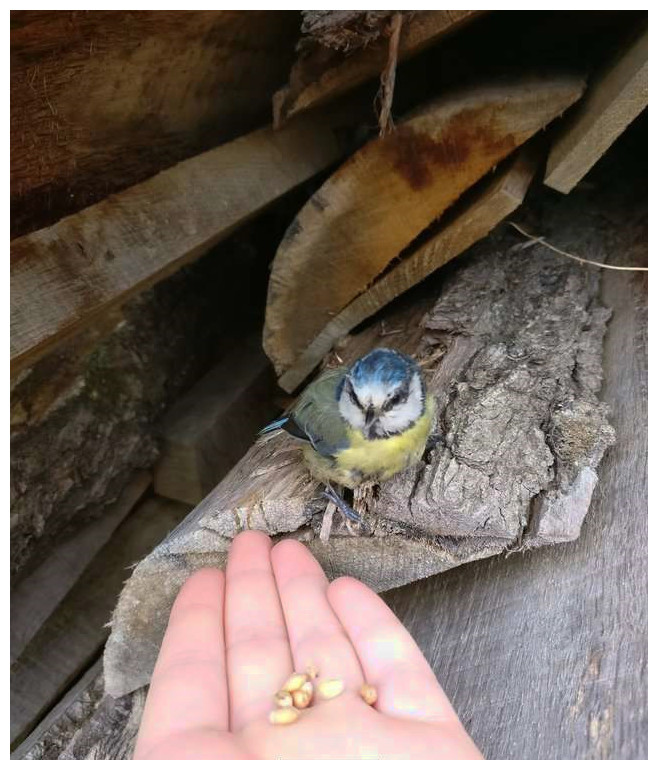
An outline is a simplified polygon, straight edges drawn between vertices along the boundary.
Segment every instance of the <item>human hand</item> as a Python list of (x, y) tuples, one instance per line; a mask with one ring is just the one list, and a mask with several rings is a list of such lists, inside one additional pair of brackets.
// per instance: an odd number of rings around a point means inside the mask
[[(138, 738), (134, 759), (397, 759), (483, 759), (466, 733), (420, 650), (394, 614), (376, 594), (355, 579), (344, 577), (329, 584), (319, 564), (301, 543), (286, 539), (273, 547), (268, 536), (251, 530), (237, 535), (231, 547), (225, 572), (207, 568), (196, 573), (185, 583), (175, 602), (153, 675)], [(310, 663), (318, 667), (321, 679), (343, 679), (345, 692), (331, 701), (316, 701), (291, 725), (271, 725), (267, 717), (274, 707), (273, 697), (293, 671), (303, 671)], [(375, 686), (379, 695), (374, 707), (368, 706), (357, 694), (364, 681)]]

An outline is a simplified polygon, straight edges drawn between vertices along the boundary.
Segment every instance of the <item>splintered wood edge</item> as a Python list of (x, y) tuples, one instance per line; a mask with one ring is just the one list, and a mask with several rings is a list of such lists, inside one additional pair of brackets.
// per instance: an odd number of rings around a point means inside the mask
[(278, 383), (286, 392), (292, 392), (312, 371), (338, 340), (350, 332), (353, 328), (485, 236), (521, 204), (538, 166), (538, 154), (535, 147), (529, 146), (521, 151), (506, 169), (501, 170), (468, 208), (440, 230), (433, 238), (406, 257), (401, 263), (386, 273), (365, 292), (357, 297), (326, 326), (298, 359), (295, 364), (280, 376)]
[[(310, 78), (307, 74), (304, 59), (295, 62), (291, 71), (288, 85), (276, 92), (272, 101), (275, 126), (282, 125), (285, 121), (307, 109), (320, 105), (379, 75), (385, 65), (388, 52), (388, 37), (333, 63), (317, 76)], [(459, 10), (455, 11), (426, 11), (417, 12), (404, 20), (398, 53), (399, 62), (424, 50), (448, 34), (455, 31), (487, 11), (475, 10)]]
[(648, 104), (648, 34), (646, 28), (629, 46), (622, 51), (587, 91), (581, 103), (554, 143), (548, 158), (544, 184), (562, 193), (569, 193)]

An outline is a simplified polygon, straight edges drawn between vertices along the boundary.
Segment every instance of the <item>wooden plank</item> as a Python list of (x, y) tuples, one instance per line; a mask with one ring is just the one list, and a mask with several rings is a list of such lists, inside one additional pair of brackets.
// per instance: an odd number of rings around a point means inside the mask
[(12, 238), (45, 227), (110, 195), (142, 181), (168, 167), (265, 124), (269, 117), (272, 92), (284, 82), (293, 60), (300, 19), (298, 11), (29, 11), (11, 11), (11, 154)]
[[(341, 52), (330, 52), (326, 47), (318, 46), (311, 52), (305, 51), (292, 68), (287, 86), (276, 93), (273, 99), (275, 123), (280, 123), (297, 113), (336, 97), (368, 80), (379, 76), (384, 69), (388, 55), (388, 43), (385, 37), (370, 43), (361, 50), (354, 51), (347, 57)], [(405, 14), (398, 51), (400, 61), (408, 58), (430, 46), (449, 32), (453, 32), (483, 12), (466, 10), (448, 11), (418, 11)], [(336, 15), (351, 13), (336, 11)]]
[(90, 318), (123, 301), (204, 253), (250, 217), (339, 158), (342, 152), (333, 130), (334, 122), (351, 122), (340, 110), (313, 116), (304, 116), (280, 132), (262, 129), (182, 163), (146, 181), (63, 220), (53, 226), (15, 240), (11, 243), (11, 356), (13, 369), (25, 367), (63, 338), (86, 325)]
[(128, 569), (173, 529), (191, 508), (180, 503), (155, 497), (143, 503), (117, 530), (115, 534), (84, 573), (57, 609), (31, 641), (11, 669), (11, 742), (15, 743), (26, 735), (65, 691), (71, 683), (97, 656), (109, 632), (107, 626), (114, 605), (128, 574)]
[(259, 429), (277, 414), (277, 408), (274, 404), (275, 379), (269, 362), (262, 351), (259, 337), (253, 336), (242, 341), (210, 372), (182, 397), (165, 418), (161, 431), (162, 447), (160, 458), (154, 472), (155, 479), (154, 488), (158, 495), (195, 505), (203, 499), (248, 449)]
[(99, 658), (81, 677), (20, 745), (11, 753), (11, 759), (57, 759), (57, 756), (40, 756), (43, 751), (52, 752), (58, 742), (55, 734), (64, 739), (60, 746), (63, 748), (75, 726), (92, 716), (97, 698), (93, 696), (100, 689), (102, 694), (102, 658)]
[(437, 233), (394, 266), (364, 292), (358, 296), (331, 320), (296, 361), (279, 379), (279, 384), (285, 391), (293, 392), (337, 342), (359, 324), (453, 258), (457, 256), (478, 240), (482, 238), (521, 204), (537, 167), (537, 153), (531, 149), (518, 155), (511, 164), (497, 174), (480, 193), (439, 229)]
[(512, 83), (462, 90), (429, 104), (387, 136), (373, 141), (357, 152), (315, 193), (290, 226), (273, 261), (268, 294), (263, 346), (279, 375), (285, 372), (331, 319), (376, 280), (401, 251), (483, 175), (579, 98), (584, 85), (576, 78), (562, 77), (536, 80), (525, 78)]
[(119, 499), (104, 510), (102, 516), (79, 530), (71, 537), (59, 545), (29, 574), (11, 591), (10, 651), (11, 663), (15, 662), (30, 641), (64, 598), (99, 552), (106, 544), (143, 495), (151, 483), (152, 475), (144, 470), (136, 474), (128, 483)]
[(569, 193), (609, 148), (617, 138), (648, 104), (648, 33), (646, 29), (593, 81), (582, 102), (574, 112), (570, 120), (556, 138), (548, 159), (544, 182), (550, 187), (563, 193)]
[[(647, 759), (647, 716), (647, 281), (646, 274), (603, 271), (601, 300), (613, 310), (605, 342), (602, 400), (609, 405), (618, 439), (599, 466), (600, 481), (579, 540), (554, 549), (512, 554), (473, 564), (386, 594), (385, 598), (416, 639), (474, 739), (489, 760)], [(629, 154), (622, 155), (622, 165), (610, 166), (608, 155), (594, 180), (593, 192), (563, 199), (560, 217), (540, 230), (581, 256), (625, 265), (646, 266), (647, 255), (645, 211), (646, 133), (627, 138), (645, 159), (627, 171)]]

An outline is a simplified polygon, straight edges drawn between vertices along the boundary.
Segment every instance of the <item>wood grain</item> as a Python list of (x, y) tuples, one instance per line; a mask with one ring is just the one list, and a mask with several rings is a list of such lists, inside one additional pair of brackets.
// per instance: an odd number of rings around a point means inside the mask
[(279, 375), (287, 370), (331, 319), (367, 288), (405, 247), (488, 171), (579, 98), (584, 84), (576, 78), (519, 79), (513, 83), (462, 90), (429, 104), (397, 127), (395, 133), (371, 142), (352, 156), (312, 197), (288, 229), (274, 259), (269, 286), (263, 342), (264, 348)]
[(128, 575), (128, 569), (174, 528), (189, 510), (189, 506), (159, 498), (151, 498), (136, 510), (117, 530), (114, 536), (84, 573), (58, 608), (27, 646), (11, 669), (11, 743), (19, 739), (35, 726), (38, 720), (57, 700), (71, 683), (97, 656), (109, 632), (107, 626), (116, 599)]
[[(263, 208), (338, 159), (341, 153), (329, 113), (321, 116), (304, 116), (279, 133), (265, 128), (193, 158), (57, 223), (53, 226), (11, 241), (11, 358), (14, 371), (33, 362), (62, 339), (88, 324), (90, 319), (168, 275), (206, 251)], [(335, 120), (345, 121), (344, 113), (334, 113)]]
[(582, 102), (574, 112), (569, 122), (556, 138), (548, 159), (544, 182), (550, 187), (564, 193), (569, 193), (590, 170), (617, 138), (648, 104), (648, 33), (646, 28), (595, 78)]
[(284, 82), (293, 59), (300, 18), (296, 11), (11, 11), (11, 162), (12, 238), (50, 224), (177, 163), (268, 122), (272, 92)]
[(331, 320), (295, 362), (279, 379), (279, 384), (285, 391), (293, 392), (337, 342), (359, 324), (463, 251), (483, 237), (521, 204), (536, 170), (538, 158), (536, 148), (531, 148), (515, 158), (513, 163), (500, 171), (486, 186), (432, 236), (388, 270), (363, 293), (358, 296)]
[[(310, 51), (306, 50), (301, 54), (291, 70), (288, 85), (276, 93), (273, 99), (275, 125), (279, 124), (297, 113), (336, 97), (370, 79), (380, 75), (386, 64), (388, 53), (387, 37), (383, 36), (347, 57), (342, 53), (319, 46)], [(398, 52), (400, 61), (412, 56), (434, 43), (449, 32), (453, 32), (464, 24), (484, 12), (466, 10), (440, 11), (418, 11), (405, 14)], [(343, 16), (355, 13), (337, 11), (332, 13), (340, 24)]]

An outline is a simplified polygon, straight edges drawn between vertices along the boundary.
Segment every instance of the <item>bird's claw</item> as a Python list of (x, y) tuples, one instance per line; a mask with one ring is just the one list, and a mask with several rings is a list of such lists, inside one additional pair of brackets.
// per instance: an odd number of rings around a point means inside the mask
[(363, 523), (361, 518), (352, 507), (341, 498), (331, 487), (327, 487), (327, 489), (323, 492), (323, 496), (334, 504), (343, 514), (347, 519), (355, 523), (359, 524)]

